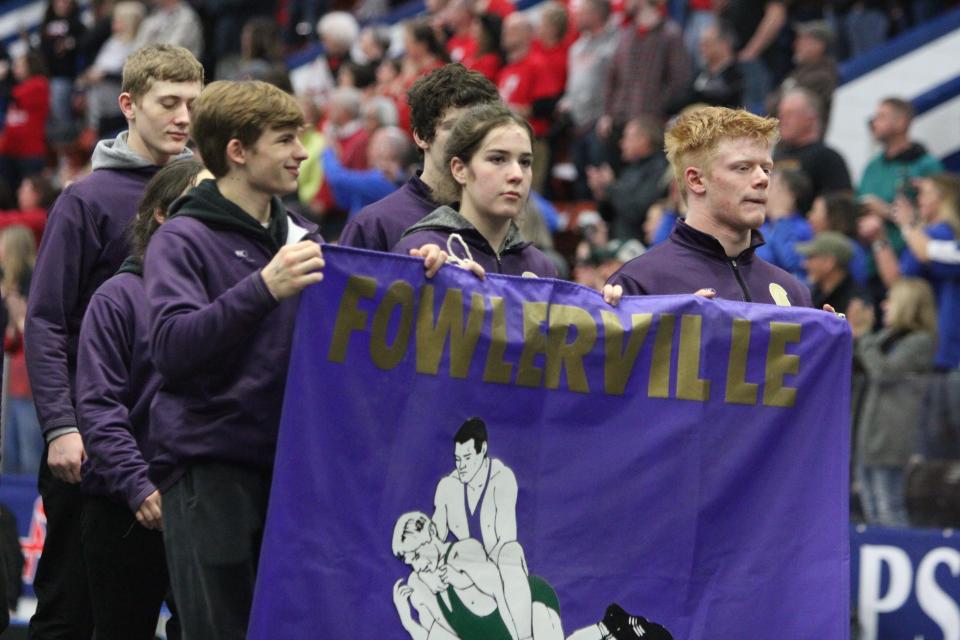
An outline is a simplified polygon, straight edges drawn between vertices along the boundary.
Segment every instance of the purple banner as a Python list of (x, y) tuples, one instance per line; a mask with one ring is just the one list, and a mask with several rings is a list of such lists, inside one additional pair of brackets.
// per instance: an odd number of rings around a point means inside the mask
[(490, 276), (484, 282), (452, 266), (428, 281), (416, 259), (325, 246), (325, 280), (302, 295), (249, 638), (415, 638), (476, 640), (641, 638), (712, 639), (723, 638), (849, 638), (848, 465), (851, 343), (847, 323), (822, 311), (708, 300), (688, 295), (629, 298), (613, 309), (596, 293), (569, 282)]

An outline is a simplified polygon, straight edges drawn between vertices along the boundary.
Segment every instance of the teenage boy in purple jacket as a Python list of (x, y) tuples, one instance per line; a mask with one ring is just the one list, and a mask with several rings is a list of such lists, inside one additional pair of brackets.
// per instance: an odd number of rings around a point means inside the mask
[(75, 374), (78, 337), (83, 314), (94, 291), (119, 268), (129, 252), (126, 232), (147, 181), (168, 161), (184, 154), (190, 126), (190, 106), (201, 90), (204, 69), (186, 49), (169, 45), (152, 45), (136, 51), (124, 65), (119, 103), (129, 127), (114, 140), (100, 142), (93, 153), (93, 173), (66, 188), (52, 208), (37, 259), (27, 312), (25, 342), (27, 364), (39, 417), (48, 447), (39, 472), (39, 487), (47, 519), (46, 540), (34, 583), (38, 604), (29, 629), (29, 638), (90, 638), (93, 626), (90, 597), (80, 544), (80, 493), (81, 464), (86, 456), (78, 429), (75, 408)]
[[(299, 292), (322, 279), (324, 262), (315, 225), (284, 209), (278, 196), (296, 191), (300, 165), (308, 156), (298, 136), (305, 119), (294, 97), (265, 82), (213, 82), (194, 104), (194, 132), (201, 155), (216, 180), (206, 180), (171, 206), (169, 218), (151, 239), (144, 265), (146, 291), (152, 316), (151, 357), (163, 380), (150, 410), (151, 438), (158, 442), (158, 457), (173, 464), (150, 464), (150, 479), (162, 492), (164, 539), (172, 587), (185, 638), (201, 640), (244, 639), (254, 588)], [(434, 274), (446, 257), (437, 247), (422, 247), (428, 277)]]
[(434, 197), (434, 193), (443, 181), (445, 173), (444, 148), (452, 128), (464, 111), (475, 105), (500, 102), (498, 89), (480, 73), (467, 70), (463, 65), (456, 63), (438, 68), (414, 83), (408, 94), (414, 140), (423, 154), (423, 171), (412, 177), (398, 190), (378, 201), (363, 208), (344, 228), (339, 241), (342, 245), (387, 252), (398, 242), (405, 231), (441, 205)]
[(160, 609), (170, 587), (161, 532), (162, 518), (160, 494), (148, 477), (148, 461), (155, 457), (156, 445), (149, 436), (149, 408), (161, 380), (149, 357), (150, 321), (142, 268), (143, 258), (149, 238), (163, 220), (170, 204), (195, 183), (204, 166), (195, 159), (184, 159), (169, 163), (149, 181), (131, 231), (132, 251), (118, 273), (97, 289), (90, 301), (81, 327), (77, 368), (77, 412), (87, 457), (82, 468), (83, 513), (81, 537), (90, 585), (97, 640), (153, 640)]
[(778, 137), (777, 119), (758, 117), (746, 111), (719, 107), (706, 107), (681, 116), (665, 137), (667, 154), (688, 206), (687, 219), (678, 221), (667, 240), (627, 263), (608, 280), (608, 285), (621, 285), (624, 295), (655, 295), (697, 292), (708, 297), (791, 306), (811, 306), (810, 291), (798, 279), (754, 255), (754, 250), (764, 242), (757, 230), (764, 221), (772, 163), (771, 150)]

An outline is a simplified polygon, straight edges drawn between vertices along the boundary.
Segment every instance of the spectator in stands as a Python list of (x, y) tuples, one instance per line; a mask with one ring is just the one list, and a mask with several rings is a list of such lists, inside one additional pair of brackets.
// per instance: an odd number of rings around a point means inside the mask
[(411, 86), (418, 78), (448, 62), (447, 54), (435, 31), (428, 21), (421, 19), (413, 19), (403, 24), (404, 60), (403, 76), (407, 87)]
[(542, 113), (535, 114), (535, 106), (560, 96), (551, 93), (558, 83), (550, 79), (551, 72), (543, 55), (533, 47), (534, 30), (528, 15), (518, 11), (505, 19), (502, 44), (506, 55), (506, 64), (498, 73), (497, 86), (504, 103), (519, 115), (529, 120), (535, 136), (534, 147), (535, 162), (533, 166), (537, 167), (533, 177), (533, 188), (540, 191), (547, 175), (549, 155), (545, 137), (549, 130), (549, 119)]
[(0, 211), (0, 229), (18, 225), (26, 226), (34, 235), (35, 243), (38, 247), (46, 224), (47, 216), (47, 211), (56, 199), (58, 194), (50, 179), (41, 173), (28, 176), (23, 179), (17, 191), (17, 210)]
[(476, 52), (477, 42), (474, 36), (473, 25), (475, 18), (472, 10), (473, 6), (472, 0), (453, 0), (443, 13), (443, 25), (451, 34), (444, 45), (450, 61), (463, 63), (465, 60), (473, 58)]
[(413, 149), (409, 137), (403, 130), (394, 126), (380, 127), (370, 136), (368, 152), (370, 161), (370, 168), (361, 170), (348, 168), (341, 164), (333, 150), (329, 147), (324, 151), (323, 162), (324, 176), (338, 205), (352, 218), (364, 207), (380, 200), (397, 190), (408, 179), (407, 170), (407, 163)]
[(40, 30), (40, 48), (43, 53), (50, 83), (51, 111), (47, 134), (50, 141), (65, 142), (70, 139), (74, 133), (74, 121), (72, 96), (73, 86), (79, 71), (79, 48), (86, 29), (81, 19), (80, 11), (75, 0), (49, 0)]
[(342, 63), (351, 59), (350, 52), (359, 35), (359, 26), (356, 20), (351, 14), (339, 10), (325, 14), (318, 22), (317, 29), (324, 53), (291, 73), (291, 79), (296, 96), (309, 97), (321, 109), (325, 104), (331, 91), (337, 86), (337, 74)]
[(560, 97), (564, 92), (567, 80), (569, 51), (574, 39), (570, 39), (569, 24), (570, 20), (564, 6), (556, 0), (548, 0), (540, 6), (539, 20), (536, 31), (536, 36), (532, 44), (532, 48), (538, 51), (545, 61), (547, 74), (548, 86), (547, 90), (551, 96)]
[(50, 109), (50, 90), (42, 55), (38, 50), (28, 50), (13, 59), (12, 72), (16, 82), (12, 90), (11, 100), (7, 108), (5, 128), (0, 136), (0, 175), (11, 185), (19, 185), (23, 177), (42, 171), (46, 162), (47, 145), (46, 140), (46, 124)]
[(702, 70), (693, 82), (691, 95), (687, 98), (687, 102), (734, 108), (743, 106), (743, 77), (735, 55), (736, 33), (725, 23), (719, 22), (705, 28), (700, 35), (700, 51), (703, 62)]
[(817, 234), (812, 241), (796, 245), (796, 252), (804, 257), (803, 266), (812, 289), (811, 294), (814, 307), (819, 308), (827, 304), (839, 313), (845, 313), (852, 300), (868, 300), (866, 292), (858, 286), (850, 275), (848, 266), (853, 253), (849, 238), (837, 231), (824, 231)]
[(252, 18), (246, 22), (240, 35), (240, 53), (217, 61), (216, 79), (246, 80), (251, 79), (270, 81), (275, 74), (287, 74), (288, 70), (282, 54), (281, 30), (273, 19), (259, 16)]
[(788, 169), (784, 170), (777, 169), (773, 173), (768, 194), (766, 219), (760, 230), (766, 243), (757, 248), (755, 254), (790, 273), (801, 281), (806, 279), (802, 256), (796, 250), (796, 244), (811, 240), (815, 234), (804, 214), (805, 208), (802, 203), (809, 201), (810, 181), (801, 171)]
[(5, 413), (3, 459), (3, 473), (34, 474), (39, 470), (44, 444), (27, 374), (23, 345), (23, 336), (27, 302), (36, 256), (36, 245), (32, 231), (24, 226), (16, 225), (5, 228), (0, 235), (0, 267), (2, 271), (2, 297), (9, 313), (4, 342), (4, 350), (8, 357), (9, 366), (7, 382), (8, 386), (3, 409)]
[(125, 1), (117, 3), (113, 8), (111, 26), (112, 34), (99, 50), (91, 66), (78, 78), (77, 87), (85, 91), (87, 114), (87, 127), (101, 137), (122, 127), (125, 121), (116, 97), (120, 92), (122, 70), (126, 60), (136, 50), (134, 42), (144, 16), (144, 6), (139, 2)]
[(892, 286), (884, 302), (883, 329), (871, 333), (874, 322), (872, 307), (864, 306), (861, 311), (849, 316), (855, 341), (855, 358), (867, 377), (866, 389), (856, 428), (855, 467), (866, 524), (904, 528), (909, 525), (904, 496), (906, 465), (916, 450), (918, 418), (925, 395), (926, 381), (918, 375), (931, 371), (937, 334), (937, 317), (933, 293), (928, 283), (918, 278), (903, 278)]
[(887, 14), (888, 3), (884, 0), (855, 0), (849, 3), (849, 10), (844, 18), (844, 29), (847, 37), (848, 51), (850, 57), (856, 57), (873, 49), (883, 43), (886, 39), (890, 24), (889, 18)]
[(501, 104), (492, 103), (474, 107), (460, 117), (449, 136), (444, 154), (446, 171), (438, 188), (438, 201), (459, 203), (459, 210), (443, 205), (405, 231), (401, 240), (393, 247), (392, 252), (406, 255), (429, 243), (449, 247), (458, 259), (478, 262), (487, 272), (521, 275), (531, 274), (542, 277), (556, 277), (556, 267), (548, 257), (523, 238), (515, 222), (525, 210), (532, 177), (532, 132), (524, 119)]
[(778, 91), (770, 98), (768, 112), (777, 113), (778, 102), (783, 94), (797, 87), (806, 89), (819, 98), (821, 103), (823, 124), (821, 130), (825, 133), (829, 123), (833, 97), (839, 78), (839, 73), (835, 59), (831, 54), (833, 31), (829, 23), (823, 20), (819, 20), (798, 24), (795, 28), (796, 32), (793, 57), (794, 68), (781, 84)]
[(725, 0), (714, 4), (721, 19), (727, 21), (736, 33), (738, 45), (737, 56), (744, 79), (744, 98), (747, 108), (756, 113), (763, 113), (767, 95), (789, 69), (790, 53), (779, 37), (787, 22), (787, 3), (783, 0)]
[(589, 199), (591, 194), (587, 181), (587, 166), (601, 165), (604, 160), (598, 152), (598, 145), (594, 132), (597, 122), (603, 112), (603, 88), (617, 44), (617, 30), (610, 22), (610, 0), (583, 0), (576, 13), (577, 27), (581, 35), (570, 47), (568, 65), (568, 78), (565, 92), (558, 105), (558, 111), (562, 116), (569, 117), (571, 128), (570, 155), (578, 174), (574, 186), (574, 195), (577, 200)]
[(825, 231), (836, 231), (847, 237), (851, 245), (852, 256), (848, 264), (848, 269), (855, 282), (862, 287), (868, 285), (870, 276), (870, 253), (859, 241), (858, 225), (862, 215), (861, 210), (856, 201), (848, 193), (836, 192), (815, 198), (807, 218), (815, 235)]
[(663, 129), (651, 115), (632, 119), (626, 124), (620, 144), (623, 167), (615, 174), (609, 164), (587, 168), (588, 181), (601, 213), (610, 223), (612, 237), (622, 241), (640, 238), (648, 209), (664, 194), (670, 177), (667, 173), (668, 164), (663, 151)]
[(871, 134), (883, 149), (866, 165), (857, 190), (857, 195), (868, 214), (889, 220), (891, 216), (891, 205), (899, 192), (912, 192), (914, 188), (910, 181), (914, 178), (930, 176), (944, 171), (941, 162), (929, 153), (922, 144), (910, 139), (909, 130), (915, 112), (910, 102), (898, 97), (889, 97), (881, 100), (870, 123)]
[(642, 115), (649, 115), (661, 120), (665, 119), (669, 107), (678, 103), (688, 92), (692, 74), (692, 64), (682, 41), (682, 32), (677, 24), (665, 17), (662, 10), (665, 0), (637, 0), (637, 8), (633, 21), (621, 29), (618, 43), (603, 92), (604, 100), (603, 114), (597, 124), (597, 134), (607, 142), (610, 164), (616, 164), (617, 152), (610, 147), (618, 141), (623, 128), (630, 119)]
[(346, 225), (340, 239), (341, 244), (380, 251), (390, 251), (406, 229), (440, 206), (435, 194), (443, 179), (445, 146), (450, 133), (462, 113), (471, 106), (500, 101), (496, 87), (478, 72), (470, 71), (458, 64), (448, 64), (422, 78), (410, 89), (409, 98), (414, 142), (423, 154), (423, 171), (409, 178), (407, 182), (395, 192), (364, 209)]
[(327, 104), (326, 135), (329, 143), (337, 146), (339, 159), (344, 166), (350, 169), (368, 169), (367, 149), (370, 133), (360, 118), (361, 100), (361, 93), (354, 88), (339, 87), (332, 92)]
[(716, 14), (713, 0), (691, 0), (685, 2), (687, 11), (683, 21), (684, 43), (697, 71), (702, 70), (706, 62), (701, 44), (704, 31), (708, 28), (717, 24)]
[(785, 92), (780, 102), (778, 112), (780, 123), (781, 140), (774, 152), (774, 158), (780, 168), (799, 168), (811, 179), (812, 198), (835, 191), (853, 191), (847, 164), (839, 153), (822, 142), (822, 108), (818, 97), (806, 89), (796, 88)]
[(915, 227), (921, 227), (924, 234), (931, 239), (956, 242), (960, 237), (960, 176), (946, 173), (920, 179), (916, 208), (904, 197), (898, 198), (894, 214), (911, 244), (904, 250), (898, 261), (889, 243), (878, 242), (874, 252), (878, 270), (885, 283), (891, 284), (901, 276), (925, 277), (932, 284), (938, 304), (938, 321), (940, 337), (934, 362), (937, 369), (943, 371), (953, 370), (960, 366), (960, 313), (960, 266), (920, 261), (912, 249), (915, 245), (922, 254), (924, 246)]
[(464, 59), (463, 63), (466, 68), (479, 72), (492, 82), (496, 82), (498, 74), (504, 63), (504, 56), (501, 46), (502, 20), (499, 16), (492, 14), (484, 14), (476, 17), (472, 26), (474, 38), (477, 44), (474, 54)]
[(390, 27), (378, 26), (374, 25), (372, 26), (365, 26), (360, 32), (358, 39), (358, 46), (363, 58), (362, 62), (376, 69), (382, 60), (386, 59), (391, 44)]
[(134, 48), (138, 49), (148, 44), (170, 44), (182, 46), (190, 51), (199, 59), (203, 53), (203, 29), (198, 15), (190, 5), (183, 0), (151, 0), (154, 9), (143, 21), (135, 39)]
[(389, 126), (398, 126), (399, 122), (399, 118), (396, 105), (391, 99), (384, 96), (375, 95), (365, 101), (361, 106), (361, 117), (365, 127), (371, 134), (376, 130), (382, 127)]

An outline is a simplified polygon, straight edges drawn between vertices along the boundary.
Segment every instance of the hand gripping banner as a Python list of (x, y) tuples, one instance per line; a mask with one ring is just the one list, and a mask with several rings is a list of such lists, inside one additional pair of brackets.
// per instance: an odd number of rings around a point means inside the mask
[(428, 281), (417, 259), (325, 246), (325, 279), (302, 294), (250, 633), (253, 639), (543, 640), (776, 638), (780, 639), (849, 638), (848, 472), (851, 341), (846, 322), (824, 311), (702, 299), (691, 295), (627, 298), (613, 309), (597, 293), (566, 281), (490, 276), (484, 281), (450, 266)]

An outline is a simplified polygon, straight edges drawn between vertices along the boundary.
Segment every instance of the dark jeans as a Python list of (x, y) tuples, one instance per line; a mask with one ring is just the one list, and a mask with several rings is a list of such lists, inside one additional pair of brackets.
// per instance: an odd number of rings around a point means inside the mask
[(91, 592), (97, 640), (153, 640), (161, 607), (168, 590), (169, 583), (161, 531), (148, 530), (137, 522), (134, 514), (124, 505), (104, 497), (84, 496), (81, 536)]
[(47, 521), (44, 548), (38, 566), (33, 585), (37, 598), (37, 609), (29, 624), (28, 637), (32, 640), (64, 639), (73, 640), (90, 640), (93, 630), (93, 614), (80, 536), (82, 503), (79, 485), (66, 483), (54, 478), (47, 464), (47, 448), (41, 458), (38, 485)]
[(184, 640), (241, 640), (245, 638), (253, 596), (270, 486), (271, 472), (219, 463), (198, 463), (189, 467), (182, 478), (163, 495), (164, 538), (173, 594), (177, 604)]

